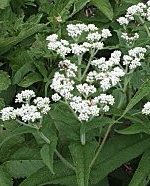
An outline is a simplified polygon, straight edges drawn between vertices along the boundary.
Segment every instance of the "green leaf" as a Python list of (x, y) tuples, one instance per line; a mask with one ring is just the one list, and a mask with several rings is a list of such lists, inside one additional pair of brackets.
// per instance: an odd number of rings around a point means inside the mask
[(39, 81), (42, 81), (43, 78), (42, 77), (39, 73), (35, 72), (31, 72), (31, 73), (27, 75), (20, 81), (19, 86), (24, 87), (26, 88), (35, 83)]
[(54, 153), (57, 143), (58, 142), (52, 142), (49, 144), (45, 144), (42, 148), (40, 152), (41, 154), (42, 159), (44, 163), (50, 170), (52, 174), (54, 174), (53, 167), (53, 159)]
[(116, 130), (116, 132), (122, 134), (126, 135), (137, 134), (143, 132), (149, 134), (150, 134), (150, 127), (146, 126), (145, 125), (140, 123), (135, 123), (137, 124), (132, 124), (132, 125), (124, 129), (120, 130)]
[(91, 182), (94, 184), (98, 183), (100, 181), (104, 178), (111, 172), (122, 165), (123, 164), (137, 157), (150, 147), (150, 138), (148, 135), (140, 134), (139, 135), (121, 136), (117, 136), (108, 140), (108, 141), (103, 148), (96, 161), (93, 167), (91, 174)]
[(34, 63), (37, 68), (41, 74), (46, 80), (47, 77), (47, 72), (48, 74), (46, 67), (45, 69), (44, 63), (40, 61), (37, 61)]
[(98, 117), (94, 117), (92, 120), (87, 123), (85, 127), (86, 131), (92, 130), (92, 129), (96, 128), (100, 128), (105, 126), (108, 125), (115, 123), (115, 120), (112, 119), (107, 117), (100, 118)]
[(38, 32), (46, 26), (43, 24), (32, 24), (32, 27), (28, 29), (26, 29), (24, 28), (20, 33), (18, 36), (14, 37), (0, 38), (0, 54), (2, 54), (6, 52), (13, 46), (17, 44), (23, 40), (29, 37)]
[(29, 126), (21, 126), (23, 127), (19, 127), (13, 130), (0, 144), (0, 149), (1, 147), (5, 142), (14, 137), (18, 135), (24, 134), (27, 133), (35, 133), (36, 131), (36, 129), (28, 127)]
[(69, 16), (71, 17), (84, 8), (85, 5), (91, 1), (89, 0), (81, 0), (79, 1), (75, 1), (74, 5), (74, 9), (71, 15)]
[(30, 72), (34, 71), (35, 68), (33, 64), (31, 63), (25, 63), (25, 64), (21, 66), (21, 67), (14, 75), (13, 80), (13, 84), (18, 84), (25, 75)]
[(3, 166), (12, 177), (17, 178), (22, 178), (30, 176), (32, 174), (41, 168), (45, 166), (44, 165), (42, 161), (43, 160), (11, 160), (9, 161), (5, 161), (7, 162), (3, 163)]
[(0, 91), (5, 90), (8, 88), (11, 83), (10, 79), (7, 73), (1, 70), (0, 73)]
[(35, 186), (42, 185), (53, 184), (57, 184), (69, 186), (77, 186), (76, 180), (75, 177), (75, 173), (69, 169), (69, 170), (67, 169), (65, 165), (60, 162), (55, 162), (54, 165), (54, 169), (55, 175), (52, 174), (47, 167), (42, 168), (35, 173), (30, 176), (23, 181), (19, 186)]
[(64, 136), (66, 139), (66, 137), (70, 139), (78, 140), (79, 138), (79, 129), (80, 123), (70, 111), (67, 105), (57, 103), (57, 104), (53, 105), (55, 106), (54, 109), (51, 109), (50, 115), (53, 120), (54, 123), (59, 132), (59, 136)]
[(5, 9), (8, 5), (9, 7), (9, 4), (10, 0), (0, 0), (0, 9)]
[(137, 168), (135, 173), (129, 185), (130, 186), (146, 186), (148, 182), (146, 181), (148, 181), (147, 178), (149, 177), (150, 173), (150, 149), (146, 151), (143, 155), (139, 163), (138, 168)]
[(109, 20), (112, 20), (113, 18), (113, 10), (109, 1), (110, 0), (91, 0), (91, 3), (97, 7)]
[(4, 99), (2, 98), (0, 98), (0, 109), (2, 109), (5, 105)]
[(134, 106), (143, 98), (147, 95), (149, 94), (150, 88), (149, 89), (150, 85), (150, 79), (149, 79), (144, 83), (142, 85), (130, 101), (127, 106), (124, 112), (123, 111), (123, 116)]
[(0, 184), (3, 186), (13, 186), (13, 183), (10, 175), (6, 172), (2, 166), (0, 166)]
[(90, 168), (90, 164), (94, 156), (97, 145), (94, 143), (86, 143), (85, 145), (81, 145), (81, 143), (74, 143), (69, 146), (69, 147), (71, 154), (72, 155), (74, 164), (76, 168), (76, 174), (78, 185), (79, 186), (88, 186), (89, 182)]

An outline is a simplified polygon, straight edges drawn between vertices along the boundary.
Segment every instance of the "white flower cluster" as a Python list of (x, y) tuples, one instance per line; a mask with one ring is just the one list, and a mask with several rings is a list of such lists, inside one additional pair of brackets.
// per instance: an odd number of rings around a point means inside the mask
[(124, 17), (120, 17), (120, 18), (116, 20), (118, 21), (120, 25), (128, 25), (130, 21), (136, 20), (135, 19), (135, 17), (133, 16), (138, 15), (149, 21), (150, 19), (150, 2), (149, 0), (146, 4), (142, 3), (138, 3), (137, 5), (133, 5), (127, 9), (127, 11)]
[[(57, 34), (53, 34), (47, 37), (46, 39), (48, 42), (48, 49), (49, 49), (56, 52), (58, 54), (63, 58), (65, 58), (66, 55), (70, 53), (77, 55), (82, 55), (88, 51), (89, 51), (89, 47), (90, 48), (98, 50), (102, 49), (104, 44), (103, 43), (102, 41), (111, 36), (113, 36), (112, 35), (109, 30), (110, 29), (103, 29), (100, 34), (98, 31), (98, 28), (93, 24), (87, 24), (89, 25), (83, 24), (78, 24), (72, 25), (74, 24), (69, 24), (66, 29), (68, 34), (73, 40), (74, 41), (70, 43), (66, 40), (58, 39), (58, 35)], [(78, 44), (79, 36), (83, 35), (81, 34), (85, 35), (85, 42)]]
[(45, 39), (49, 42), (48, 45), (48, 49), (58, 52), (56, 53), (58, 54), (64, 58), (65, 56), (66, 55), (71, 52), (71, 50), (69, 46), (69, 42), (66, 40), (62, 40), (58, 41), (58, 36), (57, 34), (53, 34), (49, 36)]
[(128, 42), (130, 44), (131, 44), (139, 38), (139, 34), (137, 33), (136, 33), (132, 36), (128, 36), (128, 33), (122, 33), (121, 38), (122, 38)]
[[(89, 51), (89, 53), (95, 55), (98, 50), (103, 48), (103, 41), (107, 38), (111, 36), (109, 29), (102, 29), (100, 34), (97, 27), (93, 24), (78, 24), (72, 25), (74, 24), (69, 24), (66, 29), (69, 36), (72, 38), (73, 42), (68, 44), (67, 42), (62, 45), (69, 47), (71, 51), (70, 53), (74, 54), (77, 61), (73, 63), (71, 60), (66, 59), (66, 53), (63, 55), (65, 59), (59, 62), (59, 66), (60, 70), (55, 73), (54, 77), (50, 86), (56, 93), (52, 95), (52, 99), (54, 102), (58, 101), (62, 98), (67, 102), (76, 114), (80, 121), (87, 121), (91, 118), (100, 114), (100, 111), (105, 112), (109, 111), (109, 107), (114, 104), (114, 100), (113, 96), (99, 93), (100, 94), (96, 97), (93, 95), (103, 91), (97, 86), (97, 82), (91, 81), (87, 81), (83, 74), (83, 69), (87, 67), (81, 67), (83, 58), (82, 59), (83, 54)], [(91, 64), (97, 69), (94, 75), (97, 76), (97, 80), (101, 81), (101, 84), (105, 76), (109, 76), (109, 78), (112, 78), (111, 85), (116, 83), (120, 81), (120, 77), (124, 75), (124, 72), (118, 66), (120, 61), (121, 53), (120, 51), (114, 51), (111, 55), (110, 59), (108, 61), (104, 58), (96, 60), (91, 61)], [(58, 37), (56, 34), (49, 36), (47, 38), (48, 42), (49, 40), (48, 48), (57, 52), (57, 47)], [(81, 35), (83, 36), (81, 42), (80, 39)], [(107, 82), (104, 82), (105, 86), (107, 86)], [(95, 77), (92, 78), (95, 80)], [(78, 67), (77, 62), (79, 65)], [(62, 40), (59, 41), (62, 42)]]
[(72, 64), (71, 61), (66, 59), (67, 60), (60, 61), (58, 67), (59, 65), (60, 70), (65, 70), (66, 76), (69, 77), (75, 77), (76, 76), (77, 68), (77, 64), (76, 66), (73, 62)]
[(107, 60), (103, 57), (97, 60), (93, 60), (91, 63), (91, 65), (98, 67), (98, 69), (97, 71), (93, 71), (89, 72), (87, 76), (86, 81), (90, 83), (93, 83), (95, 80), (100, 82), (100, 85), (104, 92), (113, 86), (114, 86), (121, 80), (119, 79), (125, 75), (125, 74), (123, 70), (118, 66), (115, 66), (119, 64), (121, 56), (121, 52), (119, 51), (114, 51), (111, 55), (111, 57), (106, 61)]
[[(113, 105), (114, 104), (114, 100), (113, 96), (104, 94), (99, 95), (101, 96), (96, 97), (92, 100), (83, 100), (82, 97), (78, 96), (74, 96), (70, 102), (70, 105), (74, 110), (76, 114), (77, 112), (78, 118), (81, 121), (87, 121), (91, 118), (90, 117), (98, 116), (100, 111), (100, 110), (105, 112), (109, 111), (109, 105)], [(100, 108), (99, 106), (100, 104)]]
[[(66, 78), (64, 74), (60, 74), (59, 72), (56, 72), (52, 81), (52, 84), (50, 85), (51, 89), (53, 89), (63, 97), (66, 99), (71, 99), (73, 95), (70, 93), (74, 88), (74, 86), (73, 86), (75, 82), (73, 80), (69, 80), (71, 79), (67, 77)], [(54, 102), (56, 100), (55, 98)]]
[(50, 108), (49, 104), (50, 102), (49, 98), (45, 97), (46, 98), (38, 97), (33, 100), (34, 105), (32, 105), (30, 104), (31, 100), (31, 98), (35, 97), (35, 95), (34, 91), (30, 90), (26, 90), (16, 95), (16, 99), (15, 102), (22, 103), (23, 103), (21, 107), (19, 108), (8, 107), (4, 108), (0, 111), (1, 115), (1, 119), (4, 121), (12, 119), (20, 118), (22, 121), (27, 122), (33, 122), (41, 118), (43, 114), (47, 114), (49, 112)]
[(144, 106), (144, 108), (142, 110), (142, 114), (149, 115), (150, 113), (150, 102), (147, 102)]
[(131, 70), (132, 69), (138, 68), (136, 67), (141, 66), (141, 60), (144, 59), (144, 55), (146, 52), (147, 51), (146, 48), (140, 47), (136, 47), (128, 51), (128, 55), (124, 55), (123, 58), (123, 65), (129, 65), (129, 69)]
[(97, 89), (93, 86), (95, 85), (89, 85), (86, 83), (82, 84), (76, 85), (77, 90), (82, 94), (86, 96), (91, 95), (89, 94), (95, 93)]
[(30, 99), (36, 96), (34, 91), (32, 90), (26, 90), (22, 91), (22, 92), (17, 94), (16, 97), (15, 102), (18, 103), (26, 103), (30, 101)]
[[(98, 116), (100, 111), (106, 112), (109, 111), (109, 105), (113, 105), (114, 101), (114, 100), (113, 96), (104, 94), (100, 94), (100, 95), (92, 99), (89, 98), (93, 95), (93, 94), (97, 92), (97, 88), (92, 84), (88, 84), (88, 82), (84, 83), (76, 84), (74, 78), (75, 72), (74, 75), (72, 76), (68, 75), (68, 73), (66, 73), (68, 69), (72, 63), (68, 60), (64, 60), (59, 63), (60, 71), (61, 72), (56, 72), (52, 81), (52, 84), (49, 86), (57, 92), (52, 96), (52, 100), (56, 102), (57, 101), (58, 101), (62, 98), (64, 98), (68, 103), (77, 115), (79, 120), (82, 121), (88, 121), (91, 117)], [(118, 58), (115, 59), (113, 54), (112, 54), (110, 62), (112, 65), (120, 63), (119, 62), (119, 54), (118, 54), (116, 50), (116, 56), (118, 56)], [(62, 71), (62, 67), (64, 67), (66, 71)], [(116, 69), (114, 67), (113, 72), (119, 67), (116, 67)], [(75, 71), (77, 70), (76, 67)], [(74, 68), (70, 68), (73, 69), (74, 69)]]

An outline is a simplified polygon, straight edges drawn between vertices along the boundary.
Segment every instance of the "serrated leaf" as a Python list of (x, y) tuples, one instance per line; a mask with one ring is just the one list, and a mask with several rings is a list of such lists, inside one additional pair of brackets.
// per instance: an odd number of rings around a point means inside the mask
[(0, 91), (5, 90), (8, 88), (11, 83), (9, 76), (7, 73), (1, 70), (0, 73)]
[(13, 130), (0, 144), (0, 149), (1, 147), (5, 142), (14, 137), (18, 135), (24, 134), (27, 133), (35, 133), (36, 131), (36, 129), (28, 127), (29, 126), (21, 126), (23, 127), (19, 127)]
[(52, 142), (49, 144), (45, 144), (40, 151), (41, 156), (44, 163), (50, 170), (52, 174), (54, 174), (53, 167), (53, 158), (57, 143), (58, 142)]
[(37, 82), (42, 81), (43, 78), (42, 77), (39, 73), (35, 72), (31, 72), (31, 73), (27, 75), (19, 82), (19, 86), (27, 88), (28, 87), (33, 84)]
[(9, 161), (5, 161), (7, 162), (3, 163), (3, 166), (12, 177), (17, 178), (22, 178), (30, 176), (32, 174), (41, 168), (45, 166), (44, 165), (42, 161), (43, 160), (11, 160)]
[(74, 143), (69, 146), (69, 147), (71, 154), (72, 155), (74, 164), (76, 168), (76, 174), (78, 186), (88, 186), (89, 182), (90, 168), (90, 164), (94, 156), (97, 145), (98, 144), (92, 143), (87, 143), (84, 145), (83, 145), (80, 143)]
[(113, 10), (109, 1), (110, 0), (91, 0), (91, 3), (97, 7), (109, 20), (112, 20), (113, 18)]
[(111, 172), (122, 165), (123, 164), (137, 157), (150, 147), (150, 138), (148, 135), (140, 134), (139, 135), (121, 136), (117, 136), (113, 138), (112, 138), (106, 143), (98, 157), (93, 167), (91, 174), (91, 182), (94, 184), (98, 183), (100, 181)]
[(23, 181), (19, 186), (34, 186), (50, 184), (57, 184), (69, 186), (77, 186), (76, 180), (75, 177), (75, 173), (69, 169), (67, 169), (65, 165), (60, 162), (55, 162), (54, 165), (54, 169), (55, 175), (52, 174), (47, 167), (42, 168), (35, 173), (30, 176)]
[(3, 186), (13, 186), (13, 183), (10, 175), (6, 172), (2, 166), (0, 166), (0, 184)]
[(137, 168), (135, 173), (129, 185), (130, 186), (146, 186), (147, 184), (147, 177), (149, 177), (150, 173), (150, 150), (147, 150), (143, 155), (139, 163), (138, 168)]
[(132, 107), (136, 105), (139, 101), (147, 95), (149, 94), (150, 88), (149, 90), (150, 84), (150, 79), (149, 79), (144, 83), (142, 85), (130, 101), (127, 106), (124, 112), (123, 113), (123, 117), (131, 108), (132, 110)]

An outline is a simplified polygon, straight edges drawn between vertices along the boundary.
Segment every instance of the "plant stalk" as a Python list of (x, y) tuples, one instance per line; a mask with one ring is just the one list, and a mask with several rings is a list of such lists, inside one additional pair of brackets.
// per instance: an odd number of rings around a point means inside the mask
[(91, 169), (96, 160), (104, 145), (106, 141), (112, 126), (113, 126), (114, 122), (113, 124), (110, 124), (106, 132), (101, 144), (100, 145), (94, 157), (91, 162), (90, 167)]
[(145, 22), (141, 16), (139, 14), (138, 18), (139, 16), (139, 19), (141, 22), (144, 28), (147, 33), (148, 37), (150, 37), (150, 33), (149, 29), (145, 23)]
[(81, 144), (84, 145), (85, 145), (86, 141), (85, 128), (84, 123), (81, 123), (80, 132), (80, 136)]
[[(62, 162), (63, 163), (69, 168), (75, 171), (76, 170), (74, 166), (69, 163), (57, 150), (56, 148), (54, 151), (55, 153)], [(52, 143), (50, 141), (42, 132), (38, 131), (38, 133), (43, 140), (48, 144)]]

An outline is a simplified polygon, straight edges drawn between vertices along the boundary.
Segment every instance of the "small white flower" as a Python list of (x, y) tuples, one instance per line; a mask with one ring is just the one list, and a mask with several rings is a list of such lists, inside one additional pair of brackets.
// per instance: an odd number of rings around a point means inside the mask
[(16, 110), (18, 118), (19, 117), (21, 117), (22, 121), (27, 122), (32, 121), (30, 122), (35, 122), (35, 120), (37, 120), (41, 118), (42, 117), (40, 112), (38, 111), (36, 106), (27, 104), (24, 105), (23, 104), (21, 108), (17, 108)]
[(116, 20), (118, 21), (120, 25), (128, 25), (129, 24), (129, 20), (128, 19), (124, 17), (121, 17)]
[(37, 97), (37, 98), (33, 100), (35, 101), (33, 101), (37, 107), (37, 108), (41, 110), (39, 111), (43, 114), (47, 114), (49, 112), (50, 108), (49, 104), (50, 102), (49, 98), (47, 97), (41, 98), (43, 97)]
[(82, 94), (86, 95), (86, 96), (92, 93), (95, 93), (96, 91), (96, 87), (95, 89), (94, 85), (89, 85), (86, 83), (82, 84), (76, 85), (77, 90)]
[(99, 41), (101, 38), (102, 37), (101, 34), (97, 33), (99, 32), (95, 32), (93, 33), (89, 33), (87, 37), (85, 38), (88, 40), (94, 42), (95, 41)]
[(16, 119), (16, 113), (14, 108), (12, 107), (6, 107), (4, 108), (0, 111), (1, 115), (1, 119), (4, 121), (12, 119)]
[(58, 93), (56, 93), (52, 95), (52, 100), (55, 102), (59, 101), (61, 99), (61, 95), (60, 97)]
[(32, 90), (26, 90), (22, 91), (22, 92), (17, 94), (16, 97), (15, 102), (18, 103), (22, 103), (30, 101), (31, 98), (35, 97), (35, 92)]
[(54, 42), (58, 39), (58, 35), (57, 34), (53, 34), (49, 36), (45, 39), (50, 42)]
[(88, 51), (88, 48), (87, 48), (82, 45), (75, 44), (71, 44), (71, 49), (73, 54), (79, 55), (83, 54)]
[(102, 29), (102, 31), (101, 36), (106, 39), (107, 38), (111, 36), (112, 36), (112, 35), (109, 29)]
[(93, 24), (88, 24), (88, 29), (91, 31), (97, 31), (99, 29)]
[(149, 115), (150, 113), (150, 102), (147, 102), (144, 106), (144, 108), (142, 110), (142, 114)]

